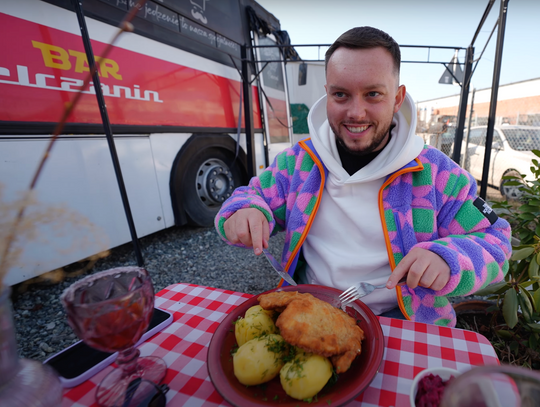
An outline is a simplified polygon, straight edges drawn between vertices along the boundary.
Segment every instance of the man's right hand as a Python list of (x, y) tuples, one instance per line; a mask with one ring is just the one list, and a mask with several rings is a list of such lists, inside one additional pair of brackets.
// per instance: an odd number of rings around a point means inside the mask
[(268, 248), (269, 234), (269, 225), (267, 220), (263, 213), (259, 210), (254, 208), (248, 208), (239, 210), (230, 217), (224, 224), (224, 230), (227, 238), (231, 243), (236, 244), (240, 243), (248, 247), (253, 247), (255, 255), (260, 255), (263, 248)]

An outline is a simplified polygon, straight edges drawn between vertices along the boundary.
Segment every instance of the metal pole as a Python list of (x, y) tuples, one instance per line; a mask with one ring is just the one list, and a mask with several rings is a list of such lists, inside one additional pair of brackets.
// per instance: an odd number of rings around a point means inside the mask
[(250, 62), (248, 59), (248, 50), (246, 45), (241, 46), (242, 70), (243, 91), (244, 109), (244, 116), (247, 153), (247, 171), (249, 179), (250, 178), (256, 175), (255, 148), (255, 144), (253, 139), (254, 135), (253, 118), (253, 112), (252, 103), (253, 99), (251, 89), (251, 75)]
[(472, 68), (474, 56), (474, 48), (472, 45), (467, 48), (464, 75), (461, 90), (457, 126), (454, 139), (454, 148), (452, 158), (456, 163), (460, 164), (460, 158), (463, 136), (469, 90), (472, 73)]
[(466, 168), (466, 163), (468, 155), (468, 150), (470, 131), (472, 123), (472, 117), (474, 110), (474, 102), (476, 89), (473, 86), (471, 101), (469, 114), (469, 118), (467, 128), (467, 133), (465, 146), (462, 167), (469, 171), (469, 168)]
[(502, 58), (507, 10), (509, 0), (501, 0), (500, 12), (498, 26), (498, 33), (492, 85), (491, 92), (491, 96), (487, 129), (485, 147), (485, 152), (481, 184), (480, 192), (480, 196), (485, 200), (487, 193), (487, 188), (489, 171), (493, 136), (496, 113), (499, 82)]
[(143, 268), (144, 262), (135, 227), (124, 182), (123, 179), (117, 153), (115, 146), (111, 127), (102, 91), (98, 72), (95, 68), (95, 61), (90, 39), (86, 24), (82, 7), (82, 2), (79, 0), (73, 0), (72, 2), (75, 8), (81, 32), (89, 67), (94, 73), (92, 78), (103, 124), (119, 188), (130, 232), (138, 266)]

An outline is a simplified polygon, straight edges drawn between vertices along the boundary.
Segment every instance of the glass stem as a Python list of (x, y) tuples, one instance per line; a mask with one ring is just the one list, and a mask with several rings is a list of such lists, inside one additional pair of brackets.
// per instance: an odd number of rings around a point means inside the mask
[(140, 354), (140, 350), (134, 347), (132, 347), (120, 352), (115, 362), (122, 368), (124, 376), (131, 376), (137, 372), (137, 361)]

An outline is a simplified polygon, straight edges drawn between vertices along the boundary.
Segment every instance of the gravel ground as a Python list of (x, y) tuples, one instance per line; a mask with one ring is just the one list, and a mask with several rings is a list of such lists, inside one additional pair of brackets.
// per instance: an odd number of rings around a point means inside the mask
[[(263, 256), (255, 256), (252, 251), (230, 246), (221, 241), (214, 228), (174, 227), (140, 239), (146, 267), (151, 276), (156, 292), (174, 283), (184, 282), (248, 293), (255, 294), (275, 288), (280, 279)], [(126, 265), (137, 265), (131, 243), (112, 249), (109, 256), (100, 260), (86, 274), (73, 276), (77, 273), (68, 273), (60, 283), (34, 283), (12, 287), (13, 315), (16, 328), (19, 353), (21, 357), (42, 361), (79, 340), (67, 323), (65, 313), (59, 299), (63, 290), (79, 279), (95, 272)], [(279, 259), (285, 234), (281, 233), (270, 240), (270, 251)]]

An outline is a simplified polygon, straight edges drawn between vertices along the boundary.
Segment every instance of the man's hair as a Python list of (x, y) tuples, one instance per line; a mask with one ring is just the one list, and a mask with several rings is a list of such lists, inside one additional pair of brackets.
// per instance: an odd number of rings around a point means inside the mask
[(379, 47), (386, 49), (392, 56), (394, 63), (394, 68), (398, 76), (400, 71), (401, 55), (399, 46), (391, 36), (381, 30), (367, 26), (362, 27), (355, 27), (342, 34), (330, 47), (326, 52), (325, 57), (325, 72), (330, 58), (337, 49), (342, 47), (350, 49), (369, 49)]

